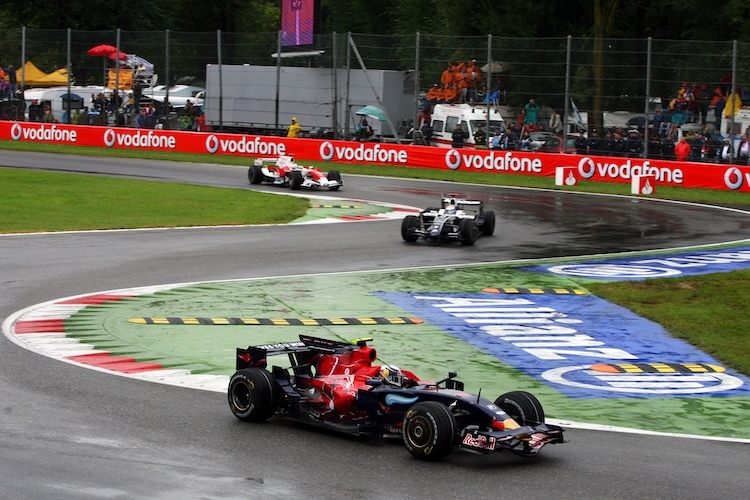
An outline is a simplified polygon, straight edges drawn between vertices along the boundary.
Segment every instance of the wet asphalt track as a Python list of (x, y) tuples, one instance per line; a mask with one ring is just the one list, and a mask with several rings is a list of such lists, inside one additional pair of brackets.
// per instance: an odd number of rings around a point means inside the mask
[[(477, 456), (454, 452), (444, 462), (433, 464), (414, 461), (400, 444), (345, 437), (278, 422), (248, 428), (230, 415), (223, 395), (140, 382), (78, 368), (22, 350), (2, 336), (0, 348), (0, 499), (35, 498), (152, 498), (156, 499), (205, 498), (423, 499), (432, 498), (744, 498), (748, 490), (748, 444), (577, 430), (568, 431), (568, 444), (547, 448), (531, 463), (512, 455)], [(499, 217), (496, 235), (467, 248), (403, 244), (396, 221), (325, 225), (138, 231), (0, 237), (1, 313), (3, 318), (22, 308), (59, 297), (137, 286), (317, 272), (391, 268), (593, 254), (700, 245), (748, 238), (750, 215), (653, 201), (473, 186), (345, 176), (341, 196), (431, 207), (446, 190), (484, 199)], [(3, 166), (76, 171), (249, 189), (245, 169), (203, 165), (44, 155), (3, 151)]]

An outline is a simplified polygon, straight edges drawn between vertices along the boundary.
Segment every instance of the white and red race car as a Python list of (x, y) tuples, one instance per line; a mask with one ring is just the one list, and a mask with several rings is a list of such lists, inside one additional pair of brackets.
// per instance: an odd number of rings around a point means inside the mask
[(340, 173), (335, 170), (325, 173), (315, 166), (302, 166), (295, 163), (293, 156), (280, 156), (276, 158), (257, 158), (249, 169), (248, 176), (250, 184), (260, 184), (264, 182), (286, 186), (294, 190), (305, 188), (313, 189), (326, 188), (330, 190), (338, 190), (343, 185)]

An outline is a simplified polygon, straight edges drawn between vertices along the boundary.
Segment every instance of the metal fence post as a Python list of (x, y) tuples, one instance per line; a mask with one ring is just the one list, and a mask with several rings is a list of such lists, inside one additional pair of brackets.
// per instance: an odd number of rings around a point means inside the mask
[(570, 92), (570, 80), (571, 58), (571, 52), (572, 36), (568, 34), (566, 49), (566, 70), (564, 96), (563, 136), (562, 140), (563, 152), (565, 150), (568, 132), (568, 123)]
[(644, 158), (648, 158), (649, 119), (650, 111), (650, 91), (651, 69), (652, 41), (652, 37), (648, 37), (647, 44), (647, 59), (645, 89), (645, 100), (644, 123)]
[[(217, 51), (218, 73), (218, 80), (219, 94), (218, 98), (219, 106), (219, 131), (222, 132), (223, 130), (223, 71), (222, 66), (223, 62), (222, 53), (222, 47), (223, 47), (221, 35), (221, 30), (217, 30)], [(205, 103), (205, 97), (204, 100)]]

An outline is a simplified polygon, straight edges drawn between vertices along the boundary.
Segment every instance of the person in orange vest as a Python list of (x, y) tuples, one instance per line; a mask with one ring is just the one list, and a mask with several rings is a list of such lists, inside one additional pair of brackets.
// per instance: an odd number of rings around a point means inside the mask
[(438, 83), (434, 83), (432, 87), (428, 91), (426, 95), (426, 99), (432, 104), (439, 103), (442, 99), (442, 92)]
[(677, 161), (686, 161), (688, 158), (691, 150), (690, 145), (687, 141), (683, 135), (680, 139), (674, 149), (675, 156)]
[(443, 98), (444, 102), (449, 103), (455, 103), (458, 97), (458, 93), (454, 85), (451, 84), (444, 87), (443, 92)]
[(441, 76), (441, 82), (443, 89), (447, 85), (452, 84), (454, 80), (455, 69), (455, 65), (451, 62), (448, 66), (446, 70), (444, 70)]

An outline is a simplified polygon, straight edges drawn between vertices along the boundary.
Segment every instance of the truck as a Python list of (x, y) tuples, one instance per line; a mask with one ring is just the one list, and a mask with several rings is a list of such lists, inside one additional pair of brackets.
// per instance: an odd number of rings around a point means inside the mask
[(374, 138), (396, 137), (403, 122), (407, 122), (415, 115), (415, 80), (413, 72), (389, 70), (340, 69), (309, 67), (286, 67), (251, 65), (227, 65), (207, 64), (206, 69), (206, 89), (203, 110), (207, 124), (215, 130), (264, 135), (283, 135), (295, 116), (302, 128), (301, 137), (349, 137), (363, 117), (356, 112), (368, 105), (383, 110), (386, 120), (381, 120), (371, 116), (365, 116), (374, 133)]
[(504, 120), (500, 108), (496, 106), (475, 106), (468, 104), (437, 104), (433, 106), (431, 118), (431, 126), (432, 130), (431, 143), (441, 147), (451, 147), (452, 141), (452, 134), (458, 123), (467, 135), (464, 143), (466, 147), (474, 147), (474, 135), (479, 125), (490, 125), (485, 130), (488, 135), (488, 141), (494, 130), (498, 129), (504, 133), (506, 129)]

